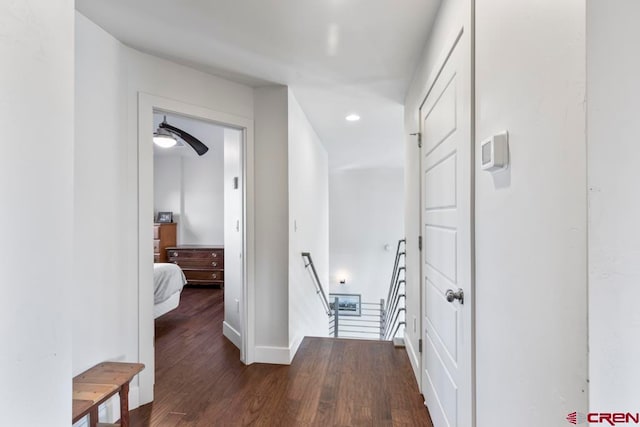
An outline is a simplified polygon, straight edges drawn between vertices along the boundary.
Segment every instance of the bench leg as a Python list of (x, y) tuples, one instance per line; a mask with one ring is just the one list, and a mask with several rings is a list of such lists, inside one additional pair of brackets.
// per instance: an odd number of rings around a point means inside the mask
[(129, 427), (129, 415), (128, 402), (129, 386), (129, 382), (122, 385), (119, 395), (120, 397), (120, 410), (121, 414), (120, 419), (120, 427)]
[(96, 427), (98, 422), (98, 407), (99, 406), (95, 405), (91, 409), (90, 413), (89, 414), (89, 427)]

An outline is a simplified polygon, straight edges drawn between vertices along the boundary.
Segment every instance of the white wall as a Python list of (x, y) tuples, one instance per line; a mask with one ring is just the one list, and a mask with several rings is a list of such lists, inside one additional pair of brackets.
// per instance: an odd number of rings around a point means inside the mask
[(640, 397), (640, 371), (638, 367), (640, 315), (637, 305), (640, 295), (640, 198), (638, 194), (640, 154), (638, 139), (640, 128), (638, 101), (640, 97), (640, 57), (636, 54), (640, 31), (637, 23), (640, 18), (640, 3), (632, 0), (619, 0), (604, 2), (587, 0), (587, 55), (589, 210), (589, 344), (590, 411), (636, 411)]
[(223, 332), (237, 347), (241, 348), (241, 338), (242, 325), (241, 315), (243, 304), (243, 246), (244, 241), (243, 202), (242, 143), (242, 131), (224, 128), (224, 235), (225, 257), (224, 315)]
[(255, 206), (256, 284), (255, 288), (256, 360), (269, 363), (287, 363), (291, 361), (304, 335), (326, 335), (328, 328), (328, 321), (311, 283), (301, 257), (301, 251), (311, 251), (316, 259), (320, 275), (326, 280), (328, 268), (328, 164), (326, 152), (294, 97), (286, 86), (273, 86), (254, 89), (255, 115), (255, 157), (260, 160), (255, 163)]
[[(128, 322), (135, 322), (135, 317), (127, 318), (126, 313), (137, 313), (134, 282), (127, 275), (128, 268), (126, 200), (123, 195), (130, 191), (127, 179), (127, 143), (125, 130), (126, 112), (122, 107), (125, 101), (126, 79), (126, 68), (120, 44), (101, 30), (95, 31), (92, 24), (79, 15), (76, 20), (75, 101), (76, 105), (74, 183), (75, 195), (73, 304), (74, 308), (73, 337), (73, 373), (77, 374), (104, 360), (137, 360), (137, 334), (126, 333)], [(90, 318), (91, 322), (80, 320)]]
[(288, 273), (289, 246), (288, 227), (289, 220), (288, 203), (288, 89), (283, 86), (273, 86), (254, 89), (255, 121), (255, 217), (255, 265), (256, 273), (255, 294), (256, 306), (255, 315), (256, 359), (267, 362), (271, 361), (276, 362), (288, 357), (289, 338)]
[(222, 150), (218, 150), (207, 157), (208, 153), (200, 159), (188, 157), (182, 157), (183, 184), (182, 182), (183, 208), (181, 213), (180, 244), (220, 245), (224, 244), (224, 189), (223, 185), (224, 171), (224, 159)]
[[(182, 224), (181, 217), (182, 206), (183, 170), (183, 164), (182, 157), (178, 155), (158, 155), (154, 146), (154, 175), (153, 179), (154, 201), (154, 218), (157, 218), (157, 212), (162, 211), (168, 211), (173, 212), (173, 220), (180, 225)], [(178, 232), (179, 237), (182, 234)]]
[[(239, 116), (251, 118), (253, 114), (253, 92), (250, 88), (136, 51), (125, 46), (80, 14), (76, 14), (76, 110), (83, 113), (76, 118), (77, 145), (76, 165), (80, 165), (73, 179), (78, 195), (89, 195), (94, 188), (99, 193), (88, 198), (76, 197), (76, 240), (75, 265), (84, 266), (73, 282), (75, 327), (74, 325), (73, 373), (77, 373), (96, 363), (109, 359), (138, 360), (138, 186), (138, 108), (138, 91), (144, 92)], [(137, 405), (137, 383), (133, 383), (130, 405)], [(153, 373), (153, 366), (147, 366), (141, 375), (148, 379)], [(153, 346), (150, 337), (140, 337), (144, 345)], [(149, 249), (151, 255), (151, 213), (149, 217)], [(141, 265), (151, 273), (152, 263), (150, 254), (148, 265)], [(88, 334), (85, 327), (90, 322), (92, 334)], [(108, 231), (93, 229), (98, 225)], [(93, 334), (94, 330), (101, 330), (101, 335)], [(81, 234), (86, 230), (94, 230), (87, 234)], [(142, 402), (151, 396), (142, 396)], [(153, 162), (149, 157), (143, 162)]]
[(3, 131), (0, 161), (0, 192), (3, 207), (0, 211), (0, 219), (4, 227), (0, 264), (2, 269), (0, 313), (0, 335), (3, 341), (0, 356), (0, 409), (2, 424), (19, 426), (68, 425), (71, 414), (71, 294), (73, 235), (73, 63), (73, 1), (32, 0), (19, 2), (0, 2), (0, 54), (3, 64), (0, 68), (0, 120)]
[[(331, 257), (329, 279), (331, 293), (354, 293), (362, 295), (362, 302), (377, 303), (382, 299), (387, 297), (394, 264), (398, 240), (404, 238), (404, 169), (352, 169), (333, 171), (330, 175), (330, 250)], [(344, 285), (338, 284), (341, 277), (347, 281)]]
[(328, 155), (321, 141), (315, 132), (292, 92), (288, 90), (288, 137), (289, 239), (289, 345), (292, 358), (304, 336), (328, 336), (328, 318), (301, 255), (302, 252), (310, 252), (322, 284), (326, 287), (328, 282), (329, 256), (329, 196)]
[(477, 416), (478, 426), (513, 425), (513, 419), (526, 420), (528, 425), (561, 425), (569, 412), (587, 410), (587, 285), (586, 228), (587, 202), (585, 124), (585, 1), (534, 0), (523, 2), (476, 0), (476, 143), (501, 130), (509, 130), (510, 167), (507, 172), (494, 176), (477, 168), (476, 173), (476, 228)]
[[(201, 157), (187, 145), (165, 149), (154, 146), (154, 214), (160, 211), (171, 211), (178, 226), (178, 244), (219, 245), (224, 244), (224, 129), (220, 126), (193, 119), (171, 115), (167, 119), (170, 124), (184, 130), (201, 140), (210, 150)], [(154, 128), (162, 121), (162, 114), (154, 114)]]

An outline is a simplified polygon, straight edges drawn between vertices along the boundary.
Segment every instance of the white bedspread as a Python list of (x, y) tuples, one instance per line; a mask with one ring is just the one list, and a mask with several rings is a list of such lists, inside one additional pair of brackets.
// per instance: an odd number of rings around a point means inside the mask
[(180, 267), (174, 264), (168, 263), (154, 263), (154, 304), (158, 304), (164, 302), (173, 295), (181, 291), (186, 283), (186, 279)]

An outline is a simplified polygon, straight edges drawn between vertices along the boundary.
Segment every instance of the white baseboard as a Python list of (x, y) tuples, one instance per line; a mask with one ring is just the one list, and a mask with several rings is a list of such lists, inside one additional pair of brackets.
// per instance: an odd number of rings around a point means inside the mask
[(302, 341), (303, 337), (298, 337), (293, 341), (289, 347), (259, 346), (255, 346), (255, 363), (263, 363), (276, 364), (289, 365), (293, 359)]
[(288, 347), (260, 346), (258, 344), (255, 348), (254, 357), (254, 361), (258, 363), (281, 364), (286, 365), (290, 364), (290, 348)]
[(289, 363), (291, 363), (301, 344), (304, 337), (303, 336), (299, 336), (290, 344), (289, 351)]
[(405, 347), (404, 337), (394, 337), (393, 339), (393, 343), (395, 347)]
[(241, 334), (234, 328), (225, 321), (223, 321), (223, 335), (231, 341), (236, 347), (240, 349), (242, 345), (242, 341)]
[(417, 382), (420, 390), (422, 392), (421, 380), (420, 369), (420, 353), (416, 351), (413, 345), (411, 338), (407, 333), (405, 328), (404, 339), (405, 347)]

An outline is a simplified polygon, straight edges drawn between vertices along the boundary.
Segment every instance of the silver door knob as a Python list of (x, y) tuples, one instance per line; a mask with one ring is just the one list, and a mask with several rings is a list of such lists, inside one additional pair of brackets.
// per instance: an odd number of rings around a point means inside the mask
[(455, 293), (452, 289), (447, 290), (445, 295), (448, 302), (452, 302), (456, 299), (460, 301), (460, 305), (464, 303), (464, 294), (463, 290), (460, 288)]

